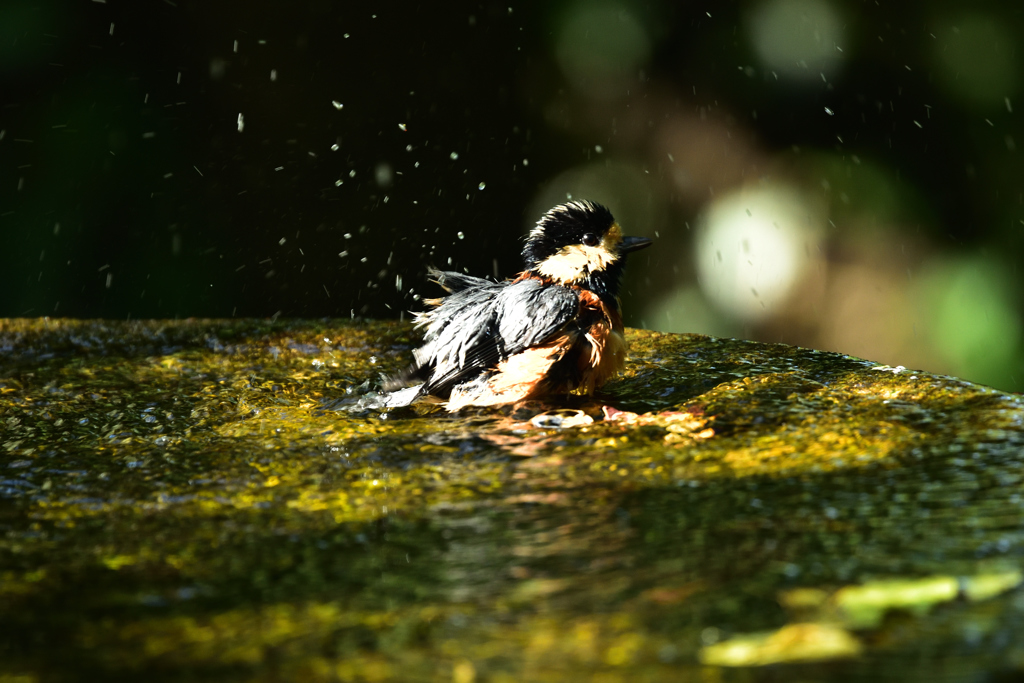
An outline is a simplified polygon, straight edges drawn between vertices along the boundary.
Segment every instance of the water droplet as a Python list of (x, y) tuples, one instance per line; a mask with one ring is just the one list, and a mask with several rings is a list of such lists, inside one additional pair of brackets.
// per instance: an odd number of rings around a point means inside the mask
[(486, 186), (486, 183), (484, 182), (480, 182), (478, 186), (478, 190), (484, 190)]
[(460, 230), (457, 234), (458, 239), (462, 240), (463, 238), (464, 240), (464, 233), (461, 231)]
[(456, 160), (460, 157), (459, 156), (457, 152), (451, 152), (450, 155), (450, 159), (452, 160)]

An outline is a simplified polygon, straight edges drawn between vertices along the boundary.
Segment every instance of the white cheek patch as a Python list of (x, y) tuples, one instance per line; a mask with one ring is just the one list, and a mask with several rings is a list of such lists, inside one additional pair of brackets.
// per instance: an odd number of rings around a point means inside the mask
[(537, 272), (543, 276), (564, 284), (579, 281), (592, 272), (604, 270), (618, 259), (617, 248), (609, 249), (605, 243), (613, 235), (609, 235), (599, 245), (591, 246), (576, 244), (564, 247), (555, 254), (543, 261), (537, 268)]

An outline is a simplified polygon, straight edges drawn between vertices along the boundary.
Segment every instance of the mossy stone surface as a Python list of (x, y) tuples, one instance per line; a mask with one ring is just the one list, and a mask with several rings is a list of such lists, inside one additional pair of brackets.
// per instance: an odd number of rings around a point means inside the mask
[(40, 319), (0, 322), (0, 680), (447, 681), (875, 680), (880, 675), (921, 682), (954, 669), (962, 679), (1024, 675), (1024, 599), (1018, 594), (1024, 545), (1024, 400), (966, 382), (829, 353), (743, 341), (631, 331), (628, 372), (592, 401), (577, 397), (519, 408), (448, 413), (436, 407), (360, 412), (347, 411), (365, 382), (407, 364), (416, 336), (401, 323), (333, 321), (191, 321), (99, 322)]

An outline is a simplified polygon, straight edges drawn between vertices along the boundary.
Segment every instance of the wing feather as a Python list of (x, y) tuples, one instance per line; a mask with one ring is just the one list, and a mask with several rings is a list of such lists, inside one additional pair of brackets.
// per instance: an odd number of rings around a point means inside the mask
[[(531, 279), (498, 283), (472, 278), (479, 281), (460, 289), (456, 286), (453, 294), (445, 298), (438, 307), (421, 315), (417, 324), (426, 328), (424, 346), (414, 352), (417, 366), (432, 370), (424, 386), (424, 392), (446, 398), (453, 387), (482, 374), (507, 358), (528, 348), (544, 343), (558, 334), (578, 312), (578, 297), (571, 289)], [(444, 284), (454, 281), (462, 284), (467, 281), (453, 278)]]

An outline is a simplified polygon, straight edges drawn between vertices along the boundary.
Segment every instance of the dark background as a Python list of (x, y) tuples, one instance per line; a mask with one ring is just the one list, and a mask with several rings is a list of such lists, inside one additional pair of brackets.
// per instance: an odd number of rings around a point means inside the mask
[[(607, 202), (629, 233), (656, 237), (659, 244), (631, 260), (623, 298), (629, 325), (785, 341), (961, 376), (1007, 389), (1024, 387), (1020, 256), (1024, 230), (1024, 175), (1017, 146), (1024, 143), (1020, 102), (1022, 11), (1016, 3), (881, 3), (852, 0), (765, 0), (760, 2), (402, 3), (4, 0), (0, 19), (0, 317), (399, 316), (438, 292), (423, 277), (429, 264), (506, 278), (518, 271), (521, 236), (541, 212), (570, 195)], [(794, 224), (787, 284), (768, 290), (722, 277), (722, 237), (700, 246), (729, 197), (745, 197), (748, 217), (757, 213), (755, 196), (790, 199)], [(756, 269), (786, 260), (743, 239), (734, 244), (735, 257)]]

